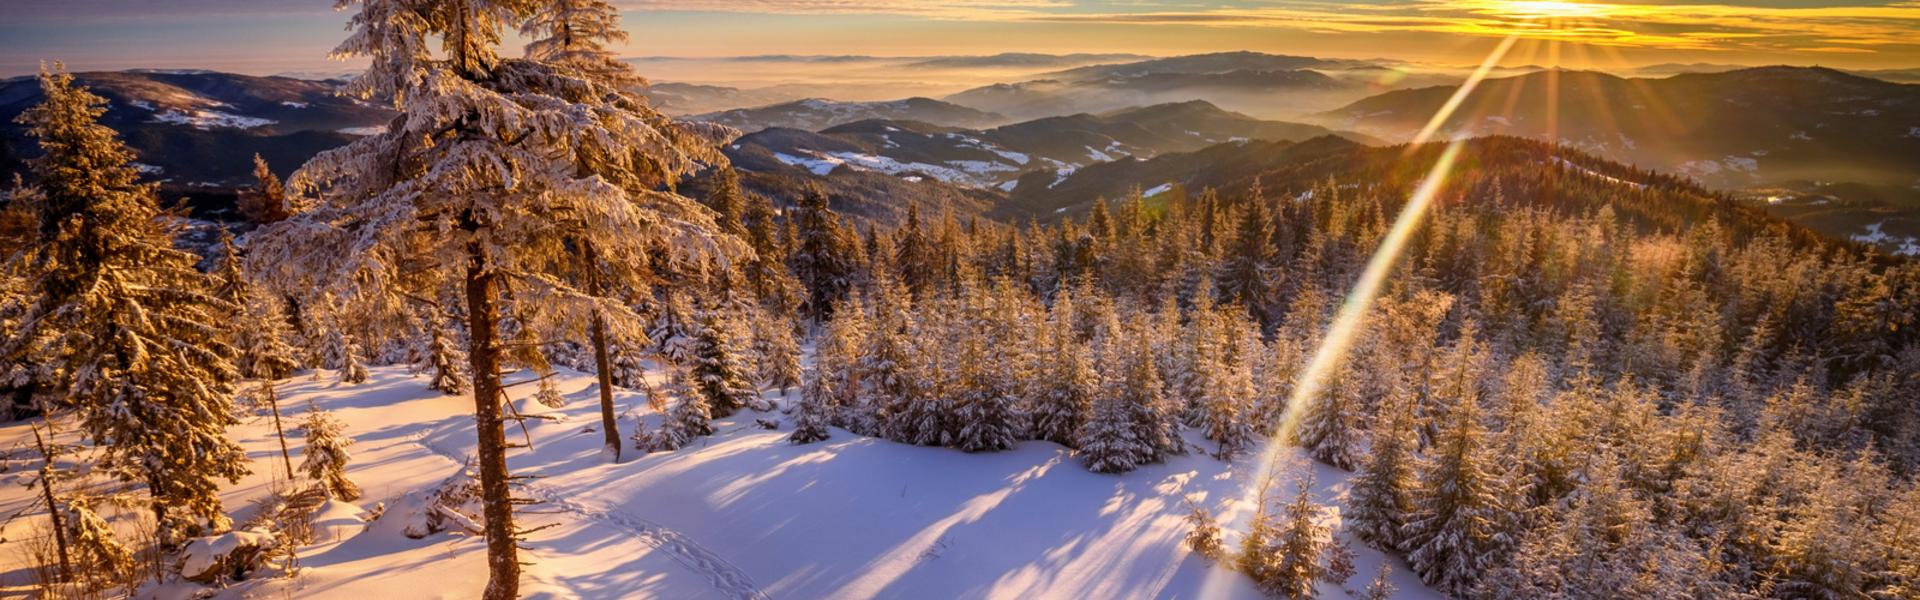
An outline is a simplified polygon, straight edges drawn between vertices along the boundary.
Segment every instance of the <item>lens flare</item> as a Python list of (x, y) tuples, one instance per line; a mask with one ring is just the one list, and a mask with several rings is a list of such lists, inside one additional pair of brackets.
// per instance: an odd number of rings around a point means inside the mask
[[(1268, 474), (1298, 427), (1306, 406), (1324, 387), (1326, 379), (1345, 358), (1386, 278), (1444, 184), (1463, 146), (1462, 138), (1449, 143), (1408, 200), (1366, 265), (1360, 277), (1348, 294), (1307, 366), (1298, 374), (1279, 424), (1263, 445), (1256, 468), (1250, 472), (1261, 478)], [(1514, 45), (1518, 36), (1505, 37), (1413, 139), (1401, 157), (1409, 157), (1423, 144), (1432, 138), (1472, 92)], [(1233, 574), (1232, 570), (1216, 565), (1209, 573), (1201, 589), (1200, 598), (1222, 598)], [(1241, 503), (1254, 502), (1258, 483), (1250, 486)]]

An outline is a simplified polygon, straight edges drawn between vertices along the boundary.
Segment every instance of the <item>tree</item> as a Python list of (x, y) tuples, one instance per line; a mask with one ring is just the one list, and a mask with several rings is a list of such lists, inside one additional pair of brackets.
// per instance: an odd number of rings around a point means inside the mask
[(1397, 590), (1390, 580), (1392, 570), (1390, 561), (1383, 561), (1375, 577), (1365, 590), (1363, 598), (1367, 600), (1389, 600)]
[(1447, 424), (1436, 441), (1435, 456), (1421, 471), (1419, 491), (1415, 497), (1414, 507), (1401, 531), (1403, 544), (1413, 568), (1425, 582), (1448, 594), (1467, 595), (1481, 575), (1500, 563), (1510, 545), (1510, 523), (1504, 503), (1508, 501), (1496, 471), (1488, 464), (1476, 402), (1468, 402), (1451, 407)]
[[(551, 5), (527, 0), (360, 0), (336, 56), (371, 58), (369, 69), (344, 89), (356, 97), (391, 101), (400, 114), (385, 132), (315, 156), (290, 179), (289, 188), (314, 196), (314, 208), (270, 228), (252, 260), (271, 266), (283, 289), (306, 289), (380, 309), (400, 305), (399, 263), (408, 272), (455, 283), (465, 303), (482, 500), (490, 569), (486, 599), (517, 596), (519, 573), (502, 416), (500, 316), (532, 317), (520, 325), (545, 329), (584, 328), (597, 317), (616, 335), (639, 329), (639, 316), (613, 293), (646, 284), (646, 266), (739, 251), (737, 240), (718, 234), (710, 210), (670, 190), (681, 176), (724, 159), (715, 146), (730, 132), (723, 127), (672, 122), (651, 109), (635, 91), (559, 61), (502, 58), (495, 52), (503, 25), (525, 21)], [(602, 276), (577, 286), (582, 264), (594, 266)], [(591, 240), (592, 257), (581, 257), (578, 242)]]
[(793, 315), (776, 315), (763, 311), (759, 324), (753, 332), (759, 366), (759, 379), (769, 385), (775, 387), (784, 398), (789, 390), (802, 382), (801, 350), (795, 334)]
[(256, 153), (253, 158), (256, 184), (253, 188), (240, 192), (237, 203), (239, 212), (252, 223), (262, 225), (274, 223), (287, 219), (298, 211), (298, 207), (292, 205), (284, 185), (261, 156)]
[(65, 514), (55, 522), (65, 524), (64, 538), (68, 540), (76, 573), (97, 585), (119, 580), (134, 570), (134, 554), (118, 540), (111, 526), (95, 512), (86, 499), (74, 499), (52, 510)]
[(846, 253), (847, 235), (836, 216), (829, 208), (828, 198), (824, 190), (812, 186), (803, 194), (799, 203), (790, 210), (788, 221), (793, 227), (794, 238), (789, 259), (794, 275), (806, 290), (804, 306), (813, 320), (823, 321), (833, 313), (834, 302), (843, 296), (848, 288), (851, 265)]
[(959, 399), (954, 413), (958, 431), (953, 445), (966, 452), (1010, 450), (1019, 436), (1013, 409), (1015, 401), (1008, 378), (990, 368), (996, 363), (995, 353), (985, 347), (989, 342), (983, 334), (976, 333), (960, 339), (959, 370)]
[(428, 372), (430, 377), (428, 389), (435, 390), (447, 395), (459, 395), (469, 392), (470, 385), (462, 370), (462, 363), (468, 361), (446, 324), (436, 317), (430, 317), (425, 326), (428, 336), (427, 347), (413, 367), (415, 372)]
[(1031, 437), (1073, 447), (1078, 443), (1076, 436), (1089, 417), (1100, 385), (1098, 374), (1094, 371), (1089, 348), (1079, 341), (1075, 327), (1076, 313), (1071, 292), (1063, 288), (1055, 299), (1047, 327), (1047, 351), (1041, 358), (1044, 374), (1028, 414)]
[(96, 123), (106, 101), (73, 84), (71, 74), (43, 69), (39, 79), (46, 99), (19, 117), (45, 154), (29, 163), (41, 195), (38, 226), (41, 242), (28, 269), (27, 310), (0, 353), (15, 357), (26, 351), (42, 352), (65, 378), (57, 383), (80, 414), (83, 430), (103, 449), (97, 466), (124, 480), (147, 483), (151, 507), (165, 541), (171, 543), (181, 521), (200, 520), (217, 529), (228, 524), (217, 495), (219, 478), (234, 482), (247, 473), (245, 453), (225, 435), (236, 422), (231, 406), (232, 384), (239, 376), (227, 358), (233, 351), (219, 336), (218, 321), (235, 309), (213, 296), (211, 281), (194, 268), (198, 257), (172, 247), (172, 234), (162, 226), (152, 186), (137, 183), (132, 154), (110, 129)]
[(676, 368), (665, 388), (666, 394), (678, 400), (666, 415), (659, 432), (648, 441), (649, 445), (639, 448), (644, 451), (653, 452), (677, 450), (686, 446), (694, 437), (711, 435), (713, 431), (711, 424), (711, 412), (707, 396), (698, 390), (698, 385), (688, 370)]
[(1210, 560), (1218, 560), (1223, 558), (1225, 550), (1223, 544), (1221, 528), (1209, 510), (1204, 507), (1193, 497), (1184, 499), (1189, 511), (1185, 519), (1191, 528), (1185, 539), (1186, 544), (1197, 555)]
[(694, 340), (693, 358), (690, 371), (699, 393), (704, 396), (713, 417), (729, 416), (741, 408), (755, 405), (758, 401), (758, 388), (751, 383), (753, 370), (744, 351), (748, 336), (742, 331), (739, 320), (727, 306), (713, 306), (701, 312)]
[(805, 383), (799, 403), (795, 407), (794, 432), (788, 437), (791, 442), (797, 444), (804, 444), (827, 440), (831, 435), (829, 428), (834, 401), (833, 378), (822, 373), (817, 367), (809, 370), (804, 378)]
[(1267, 550), (1273, 557), (1265, 578), (1258, 580), (1262, 588), (1275, 595), (1296, 599), (1313, 597), (1315, 583), (1322, 578), (1325, 571), (1321, 561), (1324, 546), (1328, 543), (1326, 528), (1318, 522), (1322, 508), (1313, 502), (1310, 493), (1312, 485), (1311, 474), (1296, 483), (1297, 491), (1294, 500), (1286, 504), (1273, 546)]
[(1355, 534), (1363, 541), (1381, 550), (1395, 550), (1401, 548), (1402, 530), (1409, 515), (1414, 512), (1417, 490), (1415, 447), (1417, 443), (1412, 416), (1403, 402), (1394, 402), (1381, 408), (1380, 425), (1374, 429), (1371, 448), (1361, 469), (1355, 475), (1348, 507)]
[(303, 426), (307, 438), (302, 467), (309, 479), (317, 482), (330, 498), (351, 502), (360, 498), (361, 490), (346, 474), (346, 465), (352, 459), (347, 447), (356, 441), (346, 435), (344, 423), (327, 411), (321, 410), (311, 410)]
[[(1090, 470), (1103, 473), (1117, 473), (1129, 471), (1141, 465), (1160, 461), (1174, 448), (1173, 423), (1166, 413), (1160, 380), (1144, 332), (1135, 331), (1111, 336), (1102, 358), (1103, 370), (1112, 375), (1103, 388), (1103, 398), (1095, 402), (1093, 414), (1080, 432), (1078, 446)], [(1110, 319), (1106, 326), (1111, 333), (1121, 328), (1117, 320)]]

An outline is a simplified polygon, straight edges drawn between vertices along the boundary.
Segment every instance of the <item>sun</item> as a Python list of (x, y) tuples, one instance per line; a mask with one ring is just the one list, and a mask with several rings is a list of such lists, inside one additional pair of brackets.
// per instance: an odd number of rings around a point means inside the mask
[(1569, 19), (1588, 18), (1604, 16), (1608, 9), (1606, 5), (1571, 1), (1549, 0), (1500, 0), (1491, 6), (1492, 10), (1504, 16), (1521, 19)]

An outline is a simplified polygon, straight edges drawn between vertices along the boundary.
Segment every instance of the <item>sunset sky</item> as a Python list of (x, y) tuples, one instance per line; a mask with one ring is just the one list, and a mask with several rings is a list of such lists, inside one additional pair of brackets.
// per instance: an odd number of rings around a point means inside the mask
[[(618, 0), (634, 38), (623, 50), (627, 56), (726, 56), (772, 54), (852, 54), (904, 56), (1030, 52), (1124, 52), (1157, 55), (1246, 50), (1328, 57), (1383, 58), (1446, 64), (1473, 64), (1501, 37), (1512, 34), (1557, 41), (1557, 59), (1537, 53), (1512, 55), (1506, 61), (1602, 68), (1669, 62), (1824, 65), (1855, 68), (1920, 68), (1920, 1), (1802, 0), (1572, 2), (1492, 0), (1258, 1), (1100, 0)], [(202, 68), (254, 73), (344, 69), (324, 56), (340, 40), (345, 17), (326, 0), (7, 0), (9, 17), (0, 26), (0, 75), (23, 74), (43, 59), (61, 59), (75, 69)]]

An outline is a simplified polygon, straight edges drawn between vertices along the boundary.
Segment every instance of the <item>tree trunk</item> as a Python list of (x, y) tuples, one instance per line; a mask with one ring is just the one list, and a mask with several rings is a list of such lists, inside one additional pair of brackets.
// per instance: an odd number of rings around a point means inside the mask
[(501, 406), (500, 357), (497, 337), (494, 292), (495, 276), (485, 264), (478, 241), (469, 243), (469, 266), (464, 280), (470, 333), (470, 362), (474, 378), (473, 387), (485, 534), (488, 549), (489, 579), (483, 595), (484, 600), (512, 600), (516, 598), (520, 571), (514, 531)]
[(270, 408), (283, 457), (283, 461), (289, 482), (294, 479), (294, 473), (290, 458), (290, 454), (283, 428), (280, 414), (277, 407), (277, 394), (274, 388), (270, 377), (263, 380), (262, 387), (266, 400)]
[(70, 558), (62, 516), (53, 491), (53, 463), (54, 457), (36, 424), (33, 429), (37, 444), (44, 460), (40, 475), (40, 484), (43, 491), (44, 500), (48, 506), (55, 540), (59, 564), (59, 570), (56, 581), (63, 582), (70, 581), (72, 574)]
[[(611, 451), (613, 462), (619, 463), (622, 444), (615, 414), (612, 392), (612, 376), (604, 318), (597, 311), (591, 323), (590, 339), (593, 346), (599, 392), (601, 417), (606, 447)], [(583, 243), (586, 262), (589, 295), (599, 297), (602, 293), (600, 282), (597, 255), (591, 242)]]

